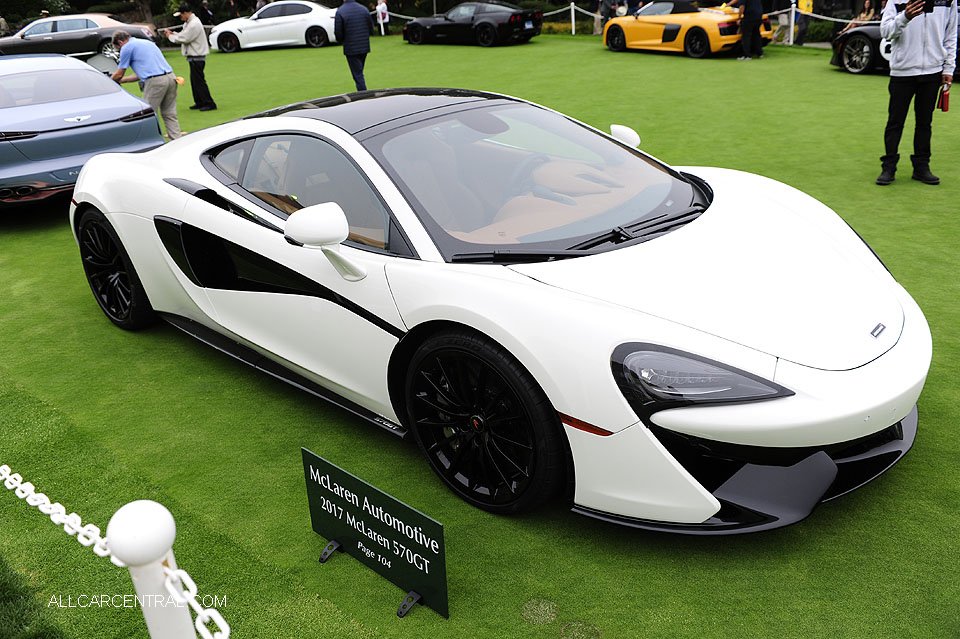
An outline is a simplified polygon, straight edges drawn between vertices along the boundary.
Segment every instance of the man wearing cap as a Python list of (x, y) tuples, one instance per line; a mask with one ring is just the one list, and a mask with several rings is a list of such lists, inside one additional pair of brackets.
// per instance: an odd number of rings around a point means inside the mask
[(184, 25), (179, 33), (164, 28), (164, 35), (172, 42), (181, 43), (181, 51), (188, 61), (190, 72), (190, 80), (194, 103), (190, 108), (205, 111), (215, 110), (217, 107), (211, 95), (205, 79), (204, 71), (205, 65), (205, 57), (210, 52), (205, 31), (199, 17), (194, 14), (190, 6), (186, 4), (181, 4), (178, 11), (172, 15), (180, 18)]
[[(143, 99), (149, 103), (157, 115), (163, 120), (168, 138), (172, 140), (180, 137), (181, 133), (176, 110), (177, 82), (170, 66), (163, 57), (159, 48), (152, 42), (145, 39), (133, 38), (126, 31), (118, 30), (113, 33), (112, 42), (114, 47), (120, 51), (120, 56), (117, 70), (110, 78), (119, 83), (144, 81)], [(133, 75), (124, 77), (128, 67), (133, 70)]]

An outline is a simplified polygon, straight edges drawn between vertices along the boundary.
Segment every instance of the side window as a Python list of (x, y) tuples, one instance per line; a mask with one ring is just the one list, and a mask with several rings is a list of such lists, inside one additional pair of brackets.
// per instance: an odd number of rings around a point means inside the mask
[(257, 138), (250, 149), (250, 156), (239, 185), (261, 200), (285, 213), (290, 214), (306, 206), (328, 202), (337, 202), (345, 212), (350, 228), (349, 241), (381, 249), (388, 249), (389, 215), (382, 203), (360, 172), (339, 150), (327, 143), (311, 137), (296, 135), (277, 135)]
[(57, 32), (63, 32), (81, 30), (87, 28), (87, 20), (82, 18), (77, 19), (69, 19), (57, 21), (57, 26), (56, 28)]
[(219, 152), (213, 159), (215, 165), (226, 174), (235, 180), (239, 180), (240, 170), (248, 156), (253, 143), (252, 139), (237, 144), (233, 145)]
[(472, 4), (462, 4), (450, 10), (447, 15), (453, 19), (464, 19), (472, 17), (476, 10), (476, 5)]
[(27, 36), (35, 36), (40, 35), (47, 34), (51, 33), (53, 29), (54, 23), (52, 20), (47, 22), (35, 25), (27, 30), (24, 35)]
[(283, 5), (279, 5), (277, 6), (269, 6), (265, 8), (257, 15), (257, 19), (274, 18), (280, 16), (283, 10)]
[(283, 6), (283, 15), (286, 16), (306, 14), (310, 12), (310, 8), (304, 5), (296, 4), (289, 4)]

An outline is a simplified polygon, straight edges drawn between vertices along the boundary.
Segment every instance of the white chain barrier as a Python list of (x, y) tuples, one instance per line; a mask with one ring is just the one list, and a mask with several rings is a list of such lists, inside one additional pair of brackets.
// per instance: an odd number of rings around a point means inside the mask
[(92, 547), (95, 554), (101, 557), (109, 557), (112, 562), (119, 567), (127, 565), (111, 553), (106, 538), (100, 536), (100, 528), (90, 522), (83, 526), (82, 518), (76, 513), (72, 512), (68, 515), (64, 506), (58, 502), (51, 503), (50, 498), (43, 493), (36, 492), (35, 486), (30, 482), (24, 482), (22, 476), (18, 473), (13, 473), (9, 465), (0, 465), (0, 480), (7, 489), (13, 491), (18, 498), (25, 500), (28, 505), (35, 507), (42, 513), (49, 516), (51, 521), (56, 525), (61, 526), (68, 535), (75, 536), (78, 542), (85, 547)]
[[(58, 502), (53, 502), (8, 465), (0, 466), (0, 483), (29, 505), (36, 508), (85, 547), (91, 547), (99, 557), (108, 557), (115, 566), (128, 568), (139, 599), (145, 603), (141, 606), (151, 639), (185, 639), (196, 636), (194, 627), (202, 639), (230, 639), (230, 627), (216, 608), (203, 606), (197, 599), (198, 590), (195, 582), (186, 571), (177, 568), (172, 549), (175, 532), (173, 517), (166, 508), (155, 502), (144, 500), (132, 502), (120, 508), (111, 519), (107, 528), (107, 536), (101, 536), (100, 528), (90, 523), (85, 524), (76, 512), (66, 513), (66, 508)], [(159, 605), (168, 594), (175, 605)], [(196, 621), (191, 624), (190, 608), (196, 613)], [(207, 625), (212, 623), (216, 631), (211, 632)]]
[[(188, 604), (196, 614), (195, 628), (202, 639), (227, 639), (230, 635), (230, 628), (218, 610), (212, 607), (204, 607), (197, 599), (198, 590), (196, 584), (187, 572), (181, 569), (174, 570), (164, 565), (163, 572), (165, 576), (164, 587), (171, 597), (180, 604)], [(212, 621), (218, 629), (212, 635), (206, 625)]]

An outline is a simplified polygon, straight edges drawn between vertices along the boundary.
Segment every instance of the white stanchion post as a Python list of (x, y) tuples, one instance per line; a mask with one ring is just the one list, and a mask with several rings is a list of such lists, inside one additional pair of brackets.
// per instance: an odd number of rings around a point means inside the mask
[(791, 5), (789, 17), (789, 45), (793, 46), (794, 42), (794, 30), (795, 20), (796, 4), (796, 0), (791, 0)]
[(571, 32), (572, 36), (576, 34), (575, 27), (575, 9), (576, 7), (574, 2), (570, 2), (570, 7)]
[(111, 553), (128, 565), (151, 639), (197, 639), (189, 605), (174, 605), (165, 587), (164, 566), (177, 570), (172, 550), (172, 545), (176, 535), (176, 527), (172, 514), (161, 504), (148, 500), (139, 500), (124, 505), (113, 516), (107, 526), (107, 537)]

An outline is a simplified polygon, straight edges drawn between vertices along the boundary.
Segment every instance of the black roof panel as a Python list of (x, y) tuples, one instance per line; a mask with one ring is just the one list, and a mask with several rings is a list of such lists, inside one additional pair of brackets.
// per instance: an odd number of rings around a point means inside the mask
[(457, 104), (496, 99), (501, 101), (505, 96), (470, 90), (442, 88), (399, 88), (349, 93), (295, 103), (248, 116), (244, 119), (285, 115), (290, 116), (311, 118), (331, 123), (354, 135), (373, 126), (410, 115)]

